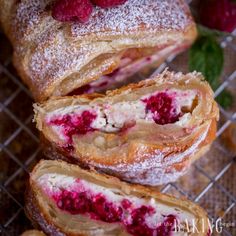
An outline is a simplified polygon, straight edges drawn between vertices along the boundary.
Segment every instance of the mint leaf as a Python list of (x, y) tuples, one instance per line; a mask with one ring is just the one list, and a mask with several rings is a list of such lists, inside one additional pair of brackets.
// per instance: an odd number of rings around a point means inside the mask
[(233, 101), (233, 97), (231, 93), (229, 91), (225, 90), (223, 91), (216, 97), (216, 101), (224, 108), (226, 109), (230, 107), (232, 105)]
[[(219, 78), (221, 73), (223, 69), (224, 57), (223, 50), (220, 46), (216, 39), (216, 36), (222, 36), (221, 32), (215, 30), (211, 30), (205, 27), (199, 26), (198, 28), (200, 36), (192, 46), (189, 52), (189, 71), (198, 71), (202, 73), (211, 86), (213, 90), (216, 90), (220, 84)], [(215, 100), (224, 108), (228, 108), (232, 105), (233, 101), (233, 96), (227, 91), (223, 91)]]
[(222, 49), (214, 37), (208, 36), (200, 36), (196, 41), (191, 48), (189, 54), (189, 70), (192, 71), (196, 70), (197, 71), (202, 72), (205, 78), (210, 84), (214, 91), (219, 85), (219, 80), (218, 80), (223, 68), (223, 64), (224, 60), (223, 51)]

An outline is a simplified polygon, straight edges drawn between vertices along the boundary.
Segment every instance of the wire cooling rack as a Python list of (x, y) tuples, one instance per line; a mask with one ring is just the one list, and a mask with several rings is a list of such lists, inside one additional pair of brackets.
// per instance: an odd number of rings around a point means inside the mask
[[(18, 236), (26, 229), (32, 228), (32, 226), (24, 214), (24, 194), (29, 172), (34, 164), (42, 157), (39, 145), (38, 135), (32, 120), (33, 115), (32, 106), (33, 101), (29, 90), (22, 84), (13, 67), (11, 60), (12, 50), (10, 44), (3, 34), (0, 33), (0, 143), (0, 231), (1, 235), (14, 236)], [(235, 184), (236, 176), (235, 153), (231, 149), (225, 146), (233, 136), (227, 135), (228, 130), (236, 125), (236, 107), (234, 103), (233, 109), (227, 110), (220, 107), (221, 118), (219, 124), (216, 140), (208, 153), (194, 164), (188, 174), (175, 183), (167, 184), (161, 191), (181, 197), (187, 197), (200, 205), (207, 210), (210, 218), (215, 222), (222, 223), (217, 225), (219, 231), (222, 225), (222, 233), (219, 235), (236, 235), (236, 188)], [(221, 84), (215, 92), (215, 96), (219, 96), (224, 89), (228, 89), (236, 97), (236, 67), (235, 63), (236, 59), (235, 54), (236, 48), (235, 37), (234, 35), (221, 38), (221, 45), (225, 53), (225, 68)], [(176, 57), (171, 57), (158, 68), (155, 73), (163, 71), (165, 67), (169, 67), (170, 70), (187, 72), (187, 54), (186, 52)]]

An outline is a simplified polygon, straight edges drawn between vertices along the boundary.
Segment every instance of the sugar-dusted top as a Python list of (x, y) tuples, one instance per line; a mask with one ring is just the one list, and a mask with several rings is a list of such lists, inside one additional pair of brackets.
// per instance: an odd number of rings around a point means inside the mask
[(97, 34), (109, 31), (115, 33), (128, 33), (132, 31), (136, 31), (143, 28), (156, 31), (161, 29), (170, 30), (182, 30), (190, 23), (191, 19), (190, 15), (184, 1), (180, 0), (172, 1), (174, 0), (129, 0), (124, 4), (114, 8), (104, 9), (96, 7), (91, 16), (90, 20), (85, 24), (79, 23), (73, 24), (72, 29), (73, 35), (81, 36), (89, 33), (93, 33)]
[[(112, 8), (103, 9), (99, 7), (95, 7), (91, 16), (87, 23), (59, 23), (69, 25), (73, 36), (78, 37), (88, 34), (92, 34), (101, 35), (109, 33), (109, 35), (114, 34), (123, 34), (137, 31), (144, 27), (147, 30), (157, 31), (162, 29), (167, 30), (183, 30), (192, 20), (188, 8), (183, 0), (128, 0), (125, 4)], [(55, 20), (51, 17), (50, 6), (54, 0), (23, 0), (17, 7), (16, 19), (15, 19), (18, 26), (18, 30), (23, 31), (23, 35), (28, 34), (30, 30), (40, 23), (46, 15), (47, 21), (43, 23), (46, 25), (56, 24)]]
[[(89, 21), (85, 24), (77, 22), (61, 22), (54, 20), (51, 14), (51, 6), (55, 0), (23, 0), (12, 3), (11, 11), (11, 29), (9, 35), (13, 43), (15, 54), (14, 58), (21, 75), (26, 82), (35, 94), (33, 95), (39, 99), (45, 99), (52, 95), (56, 96), (66, 94), (74, 89), (92, 81), (113, 67), (117, 64), (116, 55), (123, 50), (130, 48), (149, 48), (157, 46), (164, 47), (166, 43), (178, 46), (182, 43), (190, 44), (193, 38), (189, 37), (186, 33), (194, 24), (188, 7), (184, 0), (129, 0), (123, 5), (113, 8), (103, 9), (99, 7), (95, 7)], [(100, 57), (106, 54), (106, 57)]]

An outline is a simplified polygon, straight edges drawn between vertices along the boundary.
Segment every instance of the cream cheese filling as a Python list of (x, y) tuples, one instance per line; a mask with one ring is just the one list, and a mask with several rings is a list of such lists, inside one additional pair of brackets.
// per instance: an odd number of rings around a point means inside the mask
[[(157, 94), (163, 92), (167, 94), (173, 99), (174, 111), (177, 114), (181, 114), (178, 120), (173, 123), (182, 127), (186, 126), (191, 117), (191, 111), (193, 104), (193, 102), (197, 95), (197, 91), (193, 90), (184, 90), (184, 91), (176, 89), (168, 89), (156, 92), (146, 95), (142, 96), (139, 100), (131, 101), (126, 101), (118, 102), (114, 104), (107, 102), (104, 104), (80, 105), (73, 105), (66, 107), (60, 108), (51, 112), (47, 113), (45, 120), (51, 127), (56, 134), (61, 138), (59, 139), (65, 140), (63, 129), (64, 129), (63, 125), (50, 124), (50, 121), (57, 117), (62, 117), (65, 115), (70, 115), (73, 122), (73, 116), (80, 116), (85, 110), (97, 115), (90, 125), (92, 129), (97, 130), (104, 132), (110, 133), (115, 132), (119, 132), (123, 127), (128, 126), (132, 127), (132, 126), (139, 122), (144, 122), (153, 123), (153, 112), (147, 111), (146, 104), (144, 100), (156, 95)], [(184, 107), (184, 112), (181, 111)], [(173, 108), (170, 113), (172, 112)]]
[[(39, 177), (37, 183), (48, 196), (51, 197), (55, 194), (59, 193), (64, 189), (68, 191), (74, 191), (79, 192), (92, 191), (93, 194), (101, 194), (105, 196), (108, 201), (113, 203), (119, 205), (121, 204), (122, 200), (127, 199), (132, 203), (132, 208), (138, 208), (142, 206), (152, 207), (155, 211), (155, 213), (145, 217), (145, 221), (149, 228), (153, 228), (157, 225), (164, 221), (166, 215), (174, 215), (176, 218), (176, 223), (179, 228), (183, 227), (188, 221), (188, 227), (192, 228), (192, 223), (195, 219), (195, 216), (191, 213), (183, 210), (175, 206), (169, 206), (159, 202), (153, 198), (140, 198), (133, 196), (127, 196), (123, 195), (121, 191), (117, 189), (108, 188), (94, 184), (85, 180), (79, 180), (74, 177), (56, 173), (48, 173), (50, 174), (45, 174)], [(131, 216), (125, 216), (127, 223), (130, 219), (128, 218)], [(172, 235), (180, 235), (176, 232)]]

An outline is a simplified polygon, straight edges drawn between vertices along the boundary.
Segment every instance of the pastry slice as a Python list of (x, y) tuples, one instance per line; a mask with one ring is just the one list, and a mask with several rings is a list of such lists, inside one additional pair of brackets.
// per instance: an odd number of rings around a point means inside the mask
[(165, 71), (160, 75), (120, 89), (108, 92), (105, 96), (96, 94), (64, 97), (52, 99), (44, 103), (35, 105), (35, 120), (37, 124), (37, 128), (41, 131), (44, 141), (45, 152), (48, 157), (56, 159), (60, 158), (71, 162), (78, 163), (85, 167), (92, 167), (130, 182), (148, 185), (159, 185), (174, 181), (186, 171), (191, 163), (208, 149), (215, 137), (216, 129), (216, 122), (218, 118), (218, 109), (213, 97), (213, 92), (200, 73), (191, 73), (184, 75), (180, 73), (173, 73)]
[(12, 0), (0, 0), (0, 21), (14, 48), (14, 63), (21, 77), (31, 90), (36, 100), (41, 101), (54, 96), (98, 92), (116, 87), (127, 78), (146, 67), (158, 63), (170, 55), (174, 55), (190, 46), (196, 37), (196, 28), (187, 5), (184, 0), (147, 0), (143, 1), (137, 0), (129, 0), (124, 4), (114, 8), (104, 9), (95, 6), (89, 21), (85, 23), (73, 22), (60, 22), (53, 19), (50, 9), (56, 0), (24, 0), (20, 1)]
[(187, 200), (178, 199), (141, 186), (124, 183), (113, 177), (102, 175), (92, 171), (87, 171), (80, 169), (77, 165), (72, 165), (62, 161), (46, 161), (42, 160), (36, 166), (30, 176), (30, 183), (26, 198), (26, 212), (33, 223), (39, 225), (44, 232), (48, 235), (59, 236), (69, 235), (92, 236), (124, 236), (128, 235), (139, 236), (178, 236), (191, 235), (202, 236), (210, 235), (210, 231), (208, 219), (205, 211), (198, 206)]

